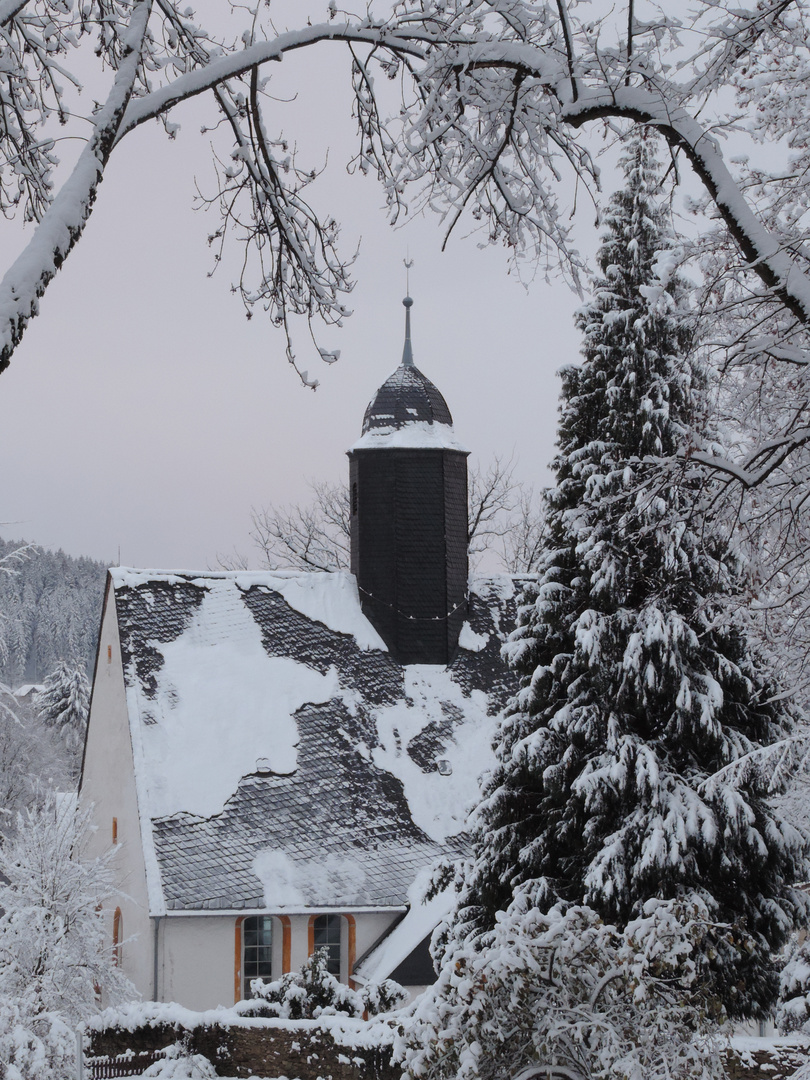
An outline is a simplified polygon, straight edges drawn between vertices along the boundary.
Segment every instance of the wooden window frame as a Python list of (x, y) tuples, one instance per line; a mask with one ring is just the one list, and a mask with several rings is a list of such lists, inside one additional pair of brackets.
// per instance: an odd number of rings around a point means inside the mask
[[(241, 916), (236, 919), (235, 926), (234, 971), (234, 1003), (242, 1000), (243, 980), (243, 926), (245, 919), (254, 916)], [(288, 973), (291, 969), (291, 921), (289, 915), (273, 915), (269, 913), (259, 913), (272, 918), (280, 926), (282, 937), (282, 974)]]
[(347, 937), (347, 966), (346, 979), (349, 986), (354, 988), (353, 972), (356, 959), (356, 918), (350, 914), (331, 912), (322, 912), (318, 914), (310, 916), (308, 924), (308, 957), (312, 956), (315, 950), (314, 936), (315, 930), (315, 921), (323, 915), (338, 914), (341, 920), (341, 957), (342, 955), (342, 929), (345, 922)]
[(116, 907), (113, 916), (113, 940), (112, 959), (114, 966), (121, 968), (123, 960), (122, 948), (123, 942), (123, 936), (122, 925), (123, 921), (121, 907)]

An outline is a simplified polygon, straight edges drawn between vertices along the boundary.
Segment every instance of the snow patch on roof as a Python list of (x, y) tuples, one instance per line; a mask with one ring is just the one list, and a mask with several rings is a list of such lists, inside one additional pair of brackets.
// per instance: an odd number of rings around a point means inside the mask
[(477, 576), (470, 579), (470, 591), (473, 592), (485, 601), (506, 601), (512, 599), (523, 581), (537, 581), (537, 575), (518, 575), (501, 574), (486, 576)]
[[(111, 572), (121, 624), (124, 676), (144, 845), (151, 914), (164, 914), (167, 907), (255, 907), (260, 896), (271, 909), (367, 904), (402, 907), (406, 878), (446, 845), (457, 855), (471, 807), (479, 801), (478, 777), (496, 764), (490, 743), (512, 677), (499, 659), (499, 640), (513, 625), (512, 605), (500, 606), (521, 587), (509, 577), (478, 579), (471, 583), (472, 602), (462, 646), (450, 670), (434, 665), (401, 667), (373, 641), (376, 635), (362, 615), (354, 579), (346, 573), (142, 571), (117, 568)], [(366, 837), (361, 823), (343, 831), (337, 843), (311, 842), (313, 785), (317, 785), (321, 831), (335, 829), (330, 807), (342, 805), (346, 774), (362, 778), (372, 789), (381, 832)], [(201, 870), (220, 858), (225, 834), (242, 876), (201, 883)], [(272, 827), (275, 791), (282, 806), (300, 810), (300, 825), (282, 833)], [(259, 803), (268, 809), (267, 828), (250, 816)], [(213, 817), (229, 819), (219, 832), (202, 828)], [(321, 751), (335, 732), (334, 759)], [(190, 860), (191, 838), (198, 845), (196, 861)], [(377, 769), (402, 782), (391, 784)], [(162, 838), (159, 863), (156, 835)]]
[(399, 427), (376, 427), (369, 430), (351, 447), (350, 451), (378, 448), (440, 448), (457, 450), (468, 453), (468, 449), (457, 440), (453, 429), (450, 425), (425, 421), (411, 421)]
[[(441, 842), (465, 829), (471, 807), (480, 797), (479, 776), (496, 764), (491, 744), (494, 724), (488, 713), (488, 700), (483, 692), (474, 690), (468, 698), (448, 670), (434, 665), (411, 665), (404, 668), (405, 698), (375, 712), (376, 729), (380, 745), (372, 749), (372, 760), (377, 767), (386, 770), (402, 782), (413, 820), (432, 840)], [(462, 718), (442, 749), (443, 771), (424, 771), (407, 752), (409, 744), (432, 723), (440, 730), (448, 722), (448, 710)]]
[(324, 703), (338, 694), (338, 679), (333, 668), (325, 675), (286, 657), (268, 657), (262, 643), (261, 632), (242, 599), (241, 590), (232, 582), (224, 582), (206, 595), (183, 633), (172, 642), (151, 641), (150, 645), (163, 656), (164, 663), (156, 674), (157, 688), (153, 699), (138, 701), (139, 733), (149, 784), (149, 817), (165, 817), (182, 811), (207, 818), (220, 812), (242, 777), (256, 771), (257, 758), (267, 758), (271, 771), (283, 775), (295, 771), (299, 736), (293, 713), (307, 702)]
[[(315, 621), (319, 621), (335, 632), (352, 635), (362, 650), (376, 649), (387, 651), (386, 645), (362, 611), (355, 576), (346, 572), (292, 573), (286, 574), (276, 572), (266, 587), (281, 594), (286, 602), (298, 612)], [(253, 579), (254, 575), (246, 575), (244, 580)]]
[(485, 648), (490, 638), (490, 634), (478, 634), (473, 631), (469, 623), (464, 621), (459, 637), (459, 647), (467, 651), (474, 652), (479, 652)]
[(153, 582), (176, 584), (186, 582), (211, 590), (233, 583), (239, 589), (245, 591), (255, 587), (279, 593), (290, 607), (309, 618), (322, 623), (334, 632), (353, 636), (361, 650), (377, 649), (387, 651), (386, 645), (362, 611), (355, 577), (347, 572), (273, 571), (219, 571), (201, 573), (166, 570), (142, 570), (125, 567), (116, 567), (109, 570), (115, 588), (135, 588)]
[(32, 695), (40, 693), (45, 689), (44, 684), (23, 684), (13, 691), (13, 696), (16, 698), (21, 700)]
[(362, 892), (367, 877), (361, 859), (346, 854), (331, 853), (316, 860), (293, 860), (283, 852), (276, 849), (263, 849), (256, 854), (252, 869), (263, 885), (265, 905), (271, 910), (298, 909), (314, 904), (338, 906), (352, 904)]

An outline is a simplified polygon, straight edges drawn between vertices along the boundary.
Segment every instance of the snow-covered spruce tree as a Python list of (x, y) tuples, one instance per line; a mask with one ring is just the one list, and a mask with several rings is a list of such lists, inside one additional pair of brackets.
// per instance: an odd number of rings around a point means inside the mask
[[(584, 335), (584, 363), (564, 370), (555, 486), (546, 496), (546, 556), (538, 582), (507, 650), (524, 683), (499, 733), (498, 764), (480, 808), (475, 862), (465, 884), (459, 929), (466, 934), (487, 931), (523, 888), (547, 911), (558, 901), (587, 905), (620, 929), (639, 916), (650, 897), (706, 907), (703, 990), (730, 1017), (762, 1015), (773, 1004), (779, 980), (773, 957), (807, 906), (793, 885), (806, 874), (801, 836), (773, 815), (762, 770), (722, 770), (745, 755), (780, 739), (791, 728), (793, 716), (739, 627), (724, 617), (724, 596), (745, 587), (744, 566), (713, 523), (696, 509), (701, 477), (689, 474), (689, 451), (704, 438), (704, 380), (690, 354), (689, 335), (678, 309), (684, 285), (660, 272), (670, 240), (664, 211), (654, 197), (657, 175), (651, 139), (633, 139), (623, 161), (627, 185), (609, 202), (594, 298), (577, 318)], [(662, 479), (655, 460), (681, 455), (685, 465), (680, 481)]]
[(90, 698), (90, 685), (83, 667), (80, 663), (71, 664), (61, 659), (56, 668), (45, 681), (43, 690), (37, 695), (36, 704), (38, 714), (44, 723), (58, 732), (71, 758), (77, 767), (84, 741)]

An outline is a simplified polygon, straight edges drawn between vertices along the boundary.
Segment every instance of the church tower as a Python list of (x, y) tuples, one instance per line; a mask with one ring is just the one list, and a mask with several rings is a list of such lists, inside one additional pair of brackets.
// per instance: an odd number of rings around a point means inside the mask
[(362, 608), (399, 663), (449, 664), (453, 659), (466, 610), (468, 568), (467, 509), (467, 450), (455, 440), (451, 414), (441, 393), (413, 363), (410, 329), (411, 297), (405, 297), (405, 340), (401, 365), (382, 385), (365, 411), (361, 439), (350, 449), (351, 568), (357, 579)]

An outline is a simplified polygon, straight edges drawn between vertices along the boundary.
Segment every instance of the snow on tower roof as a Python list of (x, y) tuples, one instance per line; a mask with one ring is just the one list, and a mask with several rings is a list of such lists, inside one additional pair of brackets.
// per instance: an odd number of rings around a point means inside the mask
[(347, 574), (216, 572), (195, 573), (114, 569), (111, 578), (122, 648), (125, 686), (140, 815), (145, 829), (151, 914), (172, 910), (302, 910), (332, 906), (403, 907), (415, 875), (439, 855), (464, 851), (466, 812), (478, 796), (477, 776), (493, 764), (491, 745), (497, 715), (516, 684), (500, 657), (501, 642), (515, 622), (516, 588), (512, 578), (483, 578), (472, 583), (469, 620), (451, 667), (397, 665), (361, 612), (354, 578)]
[(444, 398), (432, 382), (415, 366), (402, 364), (396, 370), (381, 386), (365, 411), (362, 429), (363, 434), (379, 429), (399, 428), (416, 423), (437, 424), (452, 427), (452, 417)]

